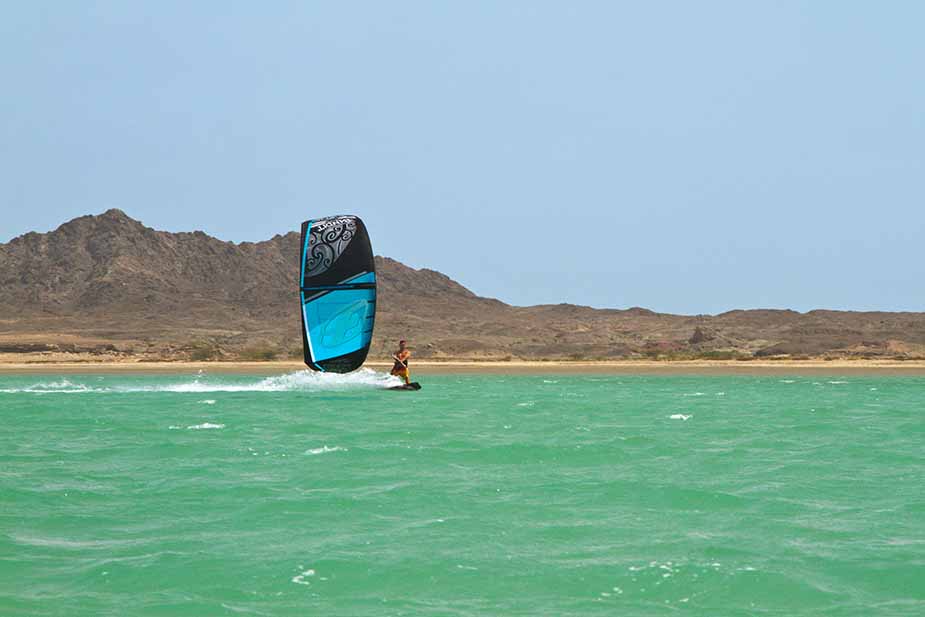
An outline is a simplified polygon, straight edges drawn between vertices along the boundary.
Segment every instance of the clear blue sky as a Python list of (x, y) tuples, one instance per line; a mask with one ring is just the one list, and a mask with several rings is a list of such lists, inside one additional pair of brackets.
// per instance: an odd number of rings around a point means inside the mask
[(118, 207), (156, 229), (199, 230), (233, 241), (264, 239), (296, 228), (305, 217), (355, 212), (368, 221), (376, 251), (414, 266), (439, 269), (478, 292), (518, 304), (567, 302), (617, 308), (639, 305), (662, 311), (704, 313), (751, 307), (925, 310), (925, 35), (925, 2), (698, 2), (16, 2), (0, 8), (0, 243), (29, 230), (47, 231), (72, 217)]

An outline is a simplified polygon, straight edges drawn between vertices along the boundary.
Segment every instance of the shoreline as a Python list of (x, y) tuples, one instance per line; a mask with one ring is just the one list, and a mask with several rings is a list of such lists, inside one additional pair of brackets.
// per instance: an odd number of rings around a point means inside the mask
[[(419, 360), (412, 363), (412, 374), (425, 375), (459, 374), (517, 375), (590, 374), (635, 375), (746, 375), (925, 376), (925, 361), (845, 360), (709, 361), (542, 361), (435, 361)], [(306, 370), (305, 364), (298, 361), (231, 362), (96, 362), (0, 363), (0, 375), (87, 374), (183, 374), (200, 372), (222, 374), (275, 374)], [(363, 366), (379, 371), (388, 371), (392, 362), (370, 361)]]

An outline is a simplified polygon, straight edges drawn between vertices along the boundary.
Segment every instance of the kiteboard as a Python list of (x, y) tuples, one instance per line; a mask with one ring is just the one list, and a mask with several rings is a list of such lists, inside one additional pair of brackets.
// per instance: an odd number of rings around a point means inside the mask
[(375, 316), (377, 288), (375, 267), (371, 243), (365, 225), (358, 216), (342, 215), (304, 221), (301, 228), (299, 289), (301, 304), (301, 318), (304, 361), (309, 368), (322, 372), (347, 373), (360, 367), (367, 357), (372, 338)]
[(409, 390), (416, 391), (421, 389), (421, 385), (417, 382), (411, 382), (411, 383), (399, 385), (400, 386), (394, 386), (387, 389), (391, 390)]

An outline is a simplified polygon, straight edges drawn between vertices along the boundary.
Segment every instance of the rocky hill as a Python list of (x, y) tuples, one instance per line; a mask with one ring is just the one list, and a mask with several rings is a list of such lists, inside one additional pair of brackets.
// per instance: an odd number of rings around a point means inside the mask
[[(37, 359), (71, 355), (78, 357), (157, 359), (259, 359), (301, 357), (297, 293), (299, 238), (295, 231), (259, 243), (226, 243), (202, 232), (172, 233), (151, 229), (116, 209), (100, 215), (79, 217), (46, 234), (28, 233), (0, 246), (0, 353), (29, 354)], [(925, 358), (925, 313), (758, 310), (737, 310), (714, 316), (684, 316), (655, 313), (646, 309), (604, 310), (566, 304), (520, 307), (478, 296), (438, 271), (412, 269), (390, 258), (376, 257), (380, 288), (373, 354), (386, 356), (388, 345), (402, 336), (411, 339), (418, 357), (447, 358), (544, 359), (827, 357)]]

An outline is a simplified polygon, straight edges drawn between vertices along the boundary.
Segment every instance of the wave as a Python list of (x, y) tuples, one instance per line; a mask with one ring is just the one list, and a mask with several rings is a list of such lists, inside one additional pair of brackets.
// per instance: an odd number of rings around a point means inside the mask
[(302, 585), (308, 585), (312, 584), (305, 578), (314, 577), (316, 573), (314, 569), (308, 569), (303, 571), (299, 574), (291, 578), (291, 582)]
[(347, 448), (341, 447), (339, 446), (329, 447), (325, 444), (324, 446), (307, 450), (304, 454), (311, 455), (316, 455), (333, 452), (343, 451), (347, 451)]
[[(225, 424), (218, 424), (205, 422), (200, 424), (187, 426), (185, 428), (188, 430), (199, 430), (220, 429), (225, 428)], [(170, 430), (179, 430), (185, 427), (178, 425), (171, 425), (167, 428)]]
[[(18, 387), (0, 389), (0, 393), (13, 394), (25, 393), (38, 394), (115, 393), (135, 393), (156, 392), (179, 393), (252, 392), (314, 392), (388, 388), (402, 383), (398, 378), (366, 368), (344, 374), (324, 373), (307, 370), (264, 378), (257, 381), (245, 382), (227, 377), (199, 375), (179, 381), (147, 385), (137, 384), (95, 386), (72, 382), (66, 379), (52, 382), (41, 382)], [(200, 401), (207, 404), (212, 402)]]
[(67, 394), (92, 392), (96, 389), (85, 384), (73, 383), (67, 379), (61, 379), (53, 382), (42, 382), (18, 388), (8, 388), (0, 389), (0, 393), (14, 394), (19, 393), (50, 394)]

